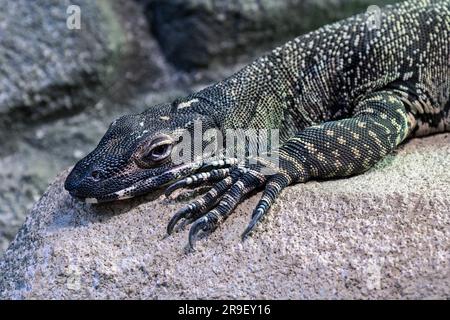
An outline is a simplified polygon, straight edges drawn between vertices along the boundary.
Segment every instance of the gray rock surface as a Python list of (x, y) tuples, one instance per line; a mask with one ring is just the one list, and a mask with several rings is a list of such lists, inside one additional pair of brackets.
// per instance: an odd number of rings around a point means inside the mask
[(15, 239), (0, 262), (0, 299), (34, 298), (103, 298), (112, 299), (135, 298), (336, 298), (433, 298), (450, 299), (450, 197), (450, 134), (442, 134), (409, 142), (365, 174), (346, 179), (308, 183), (290, 187), (284, 191), (277, 204), (251, 238), (242, 243), (239, 238), (259, 197), (252, 197), (239, 206), (232, 216), (211, 235), (199, 241), (197, 251), (186, 254), (183, 248), (186, 242), (187, 229), (165, 238), (165, 227), (172, 214), (191, 196), (190, 191), (182, 191), (167, 200), (159, 193), (127, 201), (94, 206), (80, 203), (72, 198), (62, 189), (67, 170), (60, 175), (34, 207)]
[[(163, 77), (161, 63), (156, 52), (154, 61), (148, 61), (143, 66), (142, 51), (147, 49), (146, 58), (150, 59), (155, 46), (148, 45), (150, 37), (138, 27), (148, 29), (139, 7), (122, 0), (109, 1), (105, 0), (90, 1), (84, 0), (77, 1), (80, 11), (80, 29), (68, 29), (67, 20), (70, 14), (66, 9), (73, 3), (68, 0), (40, 0), (32, 1), (22, 0), (14, 1), (0, 0), (0, 76), (0, 130), (21, 123), (28, 123), (50, 117), (67, 116), (90, 105), (111, 87), (118, 89), (117, 82), (121, 82), (124, 78), (137, 75), (128, 75), (124, 71), (128, 72), (147, 69), (147, 74), (152, 73), (152, 80), (157, 82), (159, 77)], [(130, 69), (130, 59), (140, 63), (139, 68)], [(144, 44), (138, 47), (142, 39)]]
[(365, 12), (370, 5), (383, 5), (398, 2), (394, 0), (292, 0), (288, 1), (268, 0), (247, 0), (233, 1), (211, 0), (147, 0), (149, 10), (147, 14), (152, 24), (152, 28), (168, 60), (179, 68), (189, 70), (220, 65), (231, 65), (254, 58), (263, 51), (270, 49), (275, 45), (283, 43), (303, 33), (317, 28), (327, 23), (339, 20), (356, 13)]
[(57, 113), (72, 111), (92, 99), (93, 90), (107, 74), (119, 47), (123, 42), (124, 36), (118, 27), (109, 5), (106, 1), (79, 1), (81, 30), (70, 30), (65, 23), (69, 15), (65, 12), (72, 1), (41, 0), (35, 1), (13, 1), (1, 0), (0, 5), (0, 30), (1, 34), (0, 41), (0, 118), (1, 125), (10, 125), (18, 121), (39, 119)]
[[(31, 206), (42, 194), (58, 172), (75, 162), (93, 148), (112, 119), (125, 113), (142, 110), (154, 103), (173, 98), (175, 92), (171, 87), (170, 73), (157, 44), (150, 36), (147, 23), (140, 6), (131, 1), (118, 0), (76, 1), (81, 10), (81, 30), (69, 30), (66, 25), (66, 8), (72, 1), (41, 0), (37, 1), (0, 1), (0, 93), (0, 256), (18, 230)], [(162, 86), (167, 91), (155, 96), (142, 93), (151, 90), (160, 90)], [(76, 114), (80, 109), (85, 111)]]

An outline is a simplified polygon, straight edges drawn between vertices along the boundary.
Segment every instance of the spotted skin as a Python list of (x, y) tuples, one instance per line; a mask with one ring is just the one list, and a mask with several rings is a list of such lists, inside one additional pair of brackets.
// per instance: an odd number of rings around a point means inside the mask
[[(66, 181), (66, 188), (73, 196), (93, 202), (109, 201), (143, 194), (170, 183), (176, 183), (168, 191), (187, 186), (216, 181), (216, 185), (198, 200), (179, 211), (169, 223), (168, 232), (172, 232), (177, 222), (183, 219), (193, 223), (189, 235), (189, 243), (192, 248), (199, 233), (213, 230), (228, 217), (243, 198), (258, 189), (263, 189), (262, 197), (253, 212), (251, 221), (243, 235), (248, 236), (258, 222), (262, 219), (283, 189), (289, 185), (315, 179), (346, 177), (364, 172), (387, 155), (406, 139), (450, 130), (450, 0), (414, 0), (383, 8), (375, 27), (367, 14), (360, 14), (301, 36), (281, 46), (250, 64), (229, 78), (172, 103), (156, 106), (141, 114), (125, 116), (113, 123), (94, 151), (76, 165)], [(215, 128), (225, 133), (227, 129), (278, 129), (281, 145), (275, 152), (279, 157), (279, 164), (273, 174), (262, 174), (263, 158), (253, 163), (239, 163), (231, 159), (216, 161), (206, 158), (179, 165), (169, 160), (157, 162), (146, 158), (164, 153), (180, 144), (179, 131), (185, 128), (195, 140), (194, 127), (197, 122), (202, 122), (202, 132)], [(170, 148), (161, 148), (160, 144), (170, 144)]]

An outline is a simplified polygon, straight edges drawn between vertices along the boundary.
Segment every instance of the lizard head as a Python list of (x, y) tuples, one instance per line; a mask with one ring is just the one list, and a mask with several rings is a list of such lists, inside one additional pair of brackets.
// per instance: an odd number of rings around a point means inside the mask
[(91, 203), (103, 202), (128, 198), (147, 193), (192, 173), (198, 169), (198, 163), (193, 160), (182, 163), (174, 161), (174, 153), (180, 143), (188, 137), (193, 137), (195, 124), (201, 122), (202, 128), (206, 130), (215, 127), (214, 122), (208, 117), (196, 112), (194, 108), (180, 109), (183, 103), (162, 104), (151, 108), (144, 113), (124, 116), (113, 122), (95, 149), (75, 165), (65, 182), (65, 188), (72, 196)]

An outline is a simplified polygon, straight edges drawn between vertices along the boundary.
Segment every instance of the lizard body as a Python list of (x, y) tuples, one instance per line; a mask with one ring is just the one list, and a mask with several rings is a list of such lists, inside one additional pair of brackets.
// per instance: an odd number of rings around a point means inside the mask
[[(415, 0), (381, 8), (376, 26), (369, 23), (367, 14), (361, 14), (323, 27), (293, 40), (258, 59), (230, 77), (198, 92), (170, 103), (156, 106), (141, 114), (124, 116), (113, 123), (95, 150), (77, 164), (67, 179), (65, 186), (73, 196), (92, 202), (98, 202), (126, 198), (149, 192), (169, 183), (174, 183), (168, 191), (188, 185), (194, 186), (206, 182), (217, 182), (211, 190), (175, 214), (168, 226), (169, 234), (181, 218), (193, 222), (189, 236), (191, 247), (199, 232), (213, 229), (232, 212), (244, 196), (260, 188), (264, 188), (261, 199), (253, 213), (251, 222), (243, 234), (248, 235), (274, 202), (280, 192), (288, 185), (315, 179), (351, 176), (366, 171), (408, 138), (450, 130), (450, 0)], [(180, 143), (180, 130), (186, 130), (194, 137), (194, 127), (199, 121), (202, 125), (201, 133), (214, 128), (224, 133), (229, 129), (278, 129), (280, 146), (274, 151), (279, 161), (273, 173), (263, 175), (264, 159), (256, 158), (256, 162), (239, 162), (233, 158), (191, 160), (182, 164), (175, 164), (171, 155)]]

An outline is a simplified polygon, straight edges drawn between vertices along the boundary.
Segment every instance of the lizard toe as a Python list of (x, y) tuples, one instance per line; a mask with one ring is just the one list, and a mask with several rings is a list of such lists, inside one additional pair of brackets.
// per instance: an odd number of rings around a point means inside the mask
[(217, 228), (219, 224), (229, 216), (244, 197), (249, 194), (257, 188), (265, 183), (265, 177), (258, 172), (249, 169), (246, 173), (241, 176), (221, 198), (217, 205), (211, 210), (201, 217), (196, 220), (191, 227), (189, 234), (189, 248), (194, 251), (194, 245), (199, 233), (202, 231), (212, 231)]

